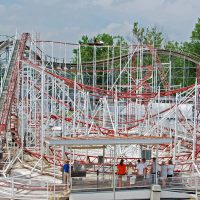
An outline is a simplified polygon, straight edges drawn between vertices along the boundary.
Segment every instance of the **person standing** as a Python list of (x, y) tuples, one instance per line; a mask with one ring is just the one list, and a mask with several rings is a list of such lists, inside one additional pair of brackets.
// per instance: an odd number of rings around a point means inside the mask
[(157, 162), (156, 158), (155, 157), (152, 159), (153, 161), (151, 165), (151, 169), (152, 179), (154, 181), (152, 181), (154, 185), (156, 182), (156, 177), (160, 172), (160, 167)]
[(143, 181), (144, 177), (144, 175), (145, 165), (142, 163), (141, 163), (140, 159), (138, 159), (136, 168), (137, 170), (137, 174), (136, 181)]
[(63, 182), (64, 184), (68, 184), (69, 180), (69, 175), (70, 169), (69, 160), (65, 160), (64, 162), (63, 169), (63, 174), (64, 172), (63, 177)]
[(167, 178), (172, 179), (172, 178), (174, 174), (174, 166), (172, 160), (169, 160), (167, 168)]
[(127, 183), (129, 187), (130, 185), (130, 180), (133, 174), (133, 165), (130, 161), (129, 164), (127, 167)]
[(161, 168), (161, 173), (160, 178), (162, 182), (162, 187), (165, 187), (166, 186), (167, 172), (168, 167), (165, 162), (166, 161), (162, 161)]
[(126, 164), (125, 166), (124, 161), (125, 160), (121, 159), (119, 164), (117, 166), (118, 172), (117, 170), (118, 180), (118, 186), (121, 187), (122, 185), (122, 175), (123, 177), (126, 173)]
[(142, 163), (144, 166), (144, 171), (143, 169), (144, 173), (144, 177), (146, 180), (147, 174), (147, 166), (146, 159), (144, 158), (142, 158)]

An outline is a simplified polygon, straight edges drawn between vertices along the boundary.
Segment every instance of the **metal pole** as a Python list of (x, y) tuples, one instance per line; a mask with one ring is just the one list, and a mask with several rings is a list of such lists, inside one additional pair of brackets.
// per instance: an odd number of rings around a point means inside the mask
[(104, 179), (104, 173), (105, 169), (104, 164), (105, 150), (105, 146), (103, 146), (103, 181)]
[(121, 40), (120, 41), (120, 70), (119, 75), (120, 73), (119, 81), (120, 89), (119, 89), (121, 93), (122, 86), (121, 88), (121, 84), (122, 80), (121, 82), (122, 79), (121, 75), (122, 65), (122, 51), (121, 53), (122, 49), (121, 51), (122, 47)]
[(111, 86), (113, 86), (114, 80), (114, 71), (113, 73), (114, 65), (114, 46), (112, 46), (112, 55), (111, 68)]
[[(43, 163), (44, 165), (43, 161), (44, 147), (43, 143), (44, 144), (45, 131), (44, 124), (44, 99), (45, 83), (45, 76), (44, 72), (45, 68), (43, 60), (44, 58), (43, 59), (43, 54), (42, 52), (42, 71), (41, 74), (42, 72), (41, 77), (41, 137), (40, 135), (41, 141), (41, 158), (42, 156), (41, 165), (41, 173), (43, 173), (43, 166), (44, 168)], [(42, 44), (42, 51), (43, 53), (44, 52), (43, 46), (43, 42)]]
[(197, 116), (197, 108), (198, 94), (197, 96), (198, 92), (197, 90), (198, 84), (197, 86), (197, 81), (196, 79), (195, 90), (194, 105), (194, 123), (193, 127), (194, 125), (193, 134), (193, 144), (192, 157), (193, 163), (196, 159), (196, 141), (197, 137), (196, 139), (197, 136), (196, 131), (197, 131), (196, 126), (197, 128), (196, 124), (197, 126), (197, 119), (198, 121)]
[[(169, 89), (171, 89), (171, 78), (172, 70), (171, 72), (172, 68), (172, 65), (170, 60), (169, 67)], [(184, 71), (185, 71), (185, 70), (184, 69)]]
[(109, 90), (109, 56), (110, 58), (109, 54), (110, 50), (108, 45), (107, 49), (108, 48), (107, 61), (107, 90)]
[(158, 168), (157, 167), (158, 163), (157, 165), (158, 161), (158, 145), (156, 145), (156, 161), (155, 165), (156, 171), (156, 184), (158, 184), (158, 176), (157, 178), (158, 174)]
[(76, 132), (75, 125), (76, 127), (76, 77), (75, 75), (74, 84), (74, 98), (73, 113), (73, 132), (71, 132), (71, 137), (73, 137), (73, 136)]
[(114, 200), (116, 199), (116, 177), (115, 173), (116, 159), (116, 145), (114, 145), (114, 157), (113, 170), (113, 190)]
[(173, 163), (175, 164), (176, 155), (176, 151), (177, 147), (176, 148), (177, 142), (177, 133), (178, 125), (177, 127), (178, 123), (178, 96), (176, 93), (176, 102), (175, 117), (175, 131), (174, 140), (174, 144), (173, 159)]
[(114, 102), (115, 118), (114, 117), (115, 127), (114, 134), (115, 136), (118, 135), (118, 106), (117, 91), (117, 85), (115, 88), (115, 95)]
[(85, 95), (85, 107), (86, 117), (85, 115), (86, 119), (86, 135), (89, 135), (88, 127), (89, 117), (89, 93), (88, 91)]
[(61, 136), (65, 136), (65, 132), (64, 134), (65, 128), (65, 118), (64, 120), (66, 111), (64, 104), (65, 104), (65, 85), (63, 80), (62, 85), (62, 102), (61, 106), (62, 112), (62, 123)]
[[(157, 113), (158, 111), (157, 116), (158, 126), (157, 130), (157, 134), (155, 135), (159, 136), (159, 127), (160, 113), (160, 86), (158, 86), (158, 100), (159, 104), (158, 102), (158, 108), (156, 109), (158, 109)], [(163, 134), (161, 133), (160, 133), (161, 135)]]
[[(93, 49), (93, 88), (95, 88), (97, 83), (96, 80), (97, 80), (96, 67), (96, 46), (94, 46)], [(93, 104), (93, 111), (95, 107), (95, 100), (96, 98), (93, 94), (93, 101), (92, 106)]]
[(69, 164), (69, 171), (68, 184), (67, 182), (68, 186), (69, 187), (67, 187), (70, 192), (72, 188), (72, 173), (71, 175), (72, 171), (71, 169), (73, 169), (71, 167), (72, 161), (71, 157), (72, 153), (72, 149), (70, 146), (70, 157), (69, 161), (70, 159)]
[[(23, 143), (24, 137), (24, 123), (25, 125), (24, 116), (24, 111), (25, 113), (24, 109), (25, 111), (24, 104), (24, 89), (25, 91), (24, 84), (24, 66), (22, 63), (22, 97), (21, 95), (22, 102), (21, 115), (22, 119), (21, 128), (21, 148), (23, 149), (24, 147), (24, 141)], [(24, 158), (23, 157), (24, 157), (23, 154), (23, 150), (22, 152), (22, 162)]]
[(55, 192), (55, 145), (54, 148), (54, 200), (56, 199)]

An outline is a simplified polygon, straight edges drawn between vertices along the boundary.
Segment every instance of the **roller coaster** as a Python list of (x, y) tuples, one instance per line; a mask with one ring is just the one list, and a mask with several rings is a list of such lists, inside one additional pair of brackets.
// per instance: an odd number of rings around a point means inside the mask
[[(48, 172), (48, 166), (52, 166), (55, 160), (55, 165), (62, 166), (62, 161), (66, 156), (76, 162), (102, 167), (98, 162), (99, 150), (87, 148), (82, 148), (77, 146), (72, 149), (65, 146), (51, 146), (45, 141), (50, 140), (57, 140), (61, 141), (81, 139), (85, 140), (90, 139), (97, 140), (103, 138), (110, 140), (117, 138), (143, 137), (147, 138), (172, 138), (171, 144), (158, 145), (117, 145), (117, 159), (124, 158), (127, 162), (132, 162), (141, 157), (142, 150), (151, 150), (153, 156), (157, 147), (159, 160), (172, 159), (176, 166), (176, 170), (182, 172), (190, 172), (195, 169), (199, 173), (200, 135), (200, 117), (199, 113), (200, 105), (200, 56), (166, 49), (156, 49), (149, 45), (137, 44), (133, 45), (115, 46), (76, 44), (62, 42), (34, 40), (29, 33), (23, 33), (20, 39), (13, 37), (5, 37), (0, 44), (0, 76), (1, 80), (0, 95), (0, 120), (1, 156), (3, 161), (10, 160), (3, 166), (0, 173), (6, 177), (16, 159), (24, 160), (27, 155), (36, 161), (42, 173)], [(113, 152), (113, 146), (104, 147), (104, 167), (108, 167), (107, 172), (109, 173)], [(84, 48), (90, 48), (91, 54), (85, 61), (83, 55)], [(106, 52), (103, 56), (99, 57), (100, 50)], [(76, 54), (71, 53), (76, 49)], [(89, 163), (87, 158), (91, 158)], [(73, 54), (73, 60), (70, 59)]]

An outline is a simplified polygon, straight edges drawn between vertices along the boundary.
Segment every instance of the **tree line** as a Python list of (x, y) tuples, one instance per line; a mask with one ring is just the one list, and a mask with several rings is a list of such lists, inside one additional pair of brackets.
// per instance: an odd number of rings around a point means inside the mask
[[(99, 34), (93, 37), (90, 37), (86, 35), (83, 35), (79, 42), (81, 44), (80, 49), (73, 49), (74, 58), (73, 56), (73, 62), (77, 62), (77, 58), (78, 60), (81, 53), (81, 62), (94, 62), (94, 57), (96, 61), (100, 60), (111, 59), (109, 58), (120, 56), (120, 54), (128, 54), (127, 49), (125, 48), (128, 44), (124, 37), (120, 36), (113, 36), (106, 33), (102, 33), (104, 34)], [(134, 40), (135, 39), (137, 43), (140, 43), (146, 45), (150, 45), (155, 48), (162, 49), (166, 49), (173, 50), (181, 52), (187, 52), (196, 55), (200, 57), (200, 18), (198, 18), (193, 30), (192, 31), (189, 40), (185, 42), (171, 41), (166, 40), (163, 33), (155, 26), (150, 26), (146, 28), (140, 27), (138, 22), (134, 22), (132, 31)], [(188, 67), (192, 69), (187, 69), (187, 75), (182, 73), (186, 73), (181, 69), (177, 69), (174, 73), (177, 78), (175, 79), (173, 84), (177, 84), (182, 83), (182, 87), (189, 84), (194, 83), (196, 75), (195, 67), (190, 64)], [(146, 64), (151, 63), (151, 58), (147, 56), (144, 61)], [(181, 66), (182, 62), (180, 58), (176, 58), (175, 63)], [(183, 83), (184, 76), (191, 77), (191, 80), (187, 79), (188, 83)], [(98, 73), (97, 76), (98, 81), (96, 82), (101, 82), (101, 77), (102, 73)], [(165, 62), (166, 58), (161, 56), (161, 61)], [(95, 45), (98, 47), (94, 50)], [(99, 47), (98, 46), (103, 46)]]

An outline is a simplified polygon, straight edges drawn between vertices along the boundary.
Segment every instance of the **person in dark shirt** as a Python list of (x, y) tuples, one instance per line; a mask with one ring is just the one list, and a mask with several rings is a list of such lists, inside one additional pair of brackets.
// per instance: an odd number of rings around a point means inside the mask
[(65, 160), (63, 167), (63, 171), (64, 175), (63, 176), (63, 180), (64, 184), (67, 184), (69, 179), (69, 175), (70, 169), (69, 160)]

